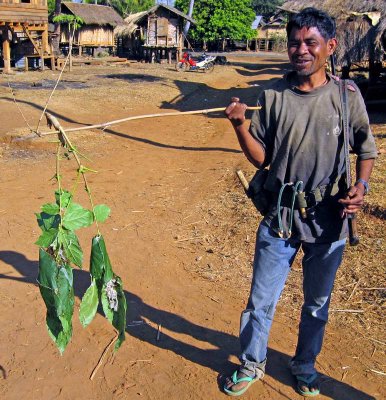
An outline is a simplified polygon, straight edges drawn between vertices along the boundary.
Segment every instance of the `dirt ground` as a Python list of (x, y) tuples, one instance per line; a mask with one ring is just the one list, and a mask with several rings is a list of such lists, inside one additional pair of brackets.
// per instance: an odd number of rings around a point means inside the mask
[[(49, 71), (0, 76), (0, 296), (2, 309), (0, 320), (0, 399), (94, 399), (226, 399), (220, 389), (224, 375), (233, 372), (237, 363), (239, 316), (245, 305), (249, 288), (254, 237), (259, 218), (237, 182), (234, 171), (241, 167), (249, 177), (254, 171), (242, 154), (230, 125), (220, 114), (168, 117), (127, 122), (107, 129), (72, 133), (71, 138), (81, 152), (89, 158), (85, 164), (99, 173), (88, 175), (95, 202), (108, 204), (113, 212), (102, 228), (114, 269), (122, 277), (128, 304), (126, 341), (117, 353), (108, 352), (92, 380), (90, 376), (106, 347), (115, 335), (113, 329), (100, 313), (86, 330), (79, 324), (77, 308), (89, 281), (87, 259), (83, 270), (74, 270), (76, 305), (73, 340), (61, 356), (48, 335), (45, 324), (45, 308), (36, 283), (39, 231), (34, 214), (44, 203), (53, 201), (56, 145), (53, 136), (31, 140), (14, 140), (29, 134), (27, 122), (35, 128), (58, 72)], [(216, 67), (213, 73), (177, 73), (170, 65), (135, 64), (76, 67), (72, 73), (66, 72), (49, 105), (64, 127), (93, 124), (136, 115), (227, 106), (230, 97), (236, 95), (249, 105), (255, 105), (258, 91), (288, 67), (285, 56), (259, 54), (229, 58), (231, 65)], [(318, 367), (323, 376), (321, 399), (357, 400), (386, 398), (384, 382), (385, 367), (381, 296), (384, 292), (384, 198), (374, 193), (361, 227), (371, 232), (356, 250), (348, 249), (349, 261), (342, 266), (331, 305), (332, 313)], [(269, 346), (267, 376), (244, 395), (244, 399), (298, 399), (287, 364), (295, 348), (300, 304), (301, 269), (298, 262), (293, 269), (274, 320)], [(372, 121), (383, 162), (386, 127), (382, 114), (375, 113)], [(71, 187), (76, 167), (72, 160), (63, 160), (62, 172), (65, 186)], [(92, 232), (88, 229), (80, 233), (82, 247), (87, 255)], [(87, 206), (87, 196), (79, 190), (78, 201)], [(384, 176), (380, 175), (374, 184), (384, 185)], [(16, 104), (8, 84), (13, 88)]]

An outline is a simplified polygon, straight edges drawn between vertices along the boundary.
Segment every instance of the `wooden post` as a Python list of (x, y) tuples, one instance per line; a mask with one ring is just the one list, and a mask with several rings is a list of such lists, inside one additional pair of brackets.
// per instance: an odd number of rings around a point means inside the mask
[(43, 53), (45, 53), (49, 54), (50, 52), (50, 48), (48, 40), (48, 26), (46, 23), (44, 26), (44, 30), (42, 33), (42, 45)]
[(4, 73), (8, 74), (11, 73), (11, 60), (10, 43), (10, 39), (9, 37), (10, 33), (7, 27), (3, 30), (3, 36), (2, 34), (3, 40), (2, 47), (3, 51), (4, 71)]

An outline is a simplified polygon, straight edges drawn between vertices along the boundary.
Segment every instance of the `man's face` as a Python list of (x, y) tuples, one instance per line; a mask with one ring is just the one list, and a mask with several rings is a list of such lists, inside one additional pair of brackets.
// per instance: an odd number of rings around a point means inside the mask
[(290, 62), (297, 74), (301, 76), (310, 76), (324, 68), (327, 57), (333, 54), (337, 44), (336, 39), (325, 40), (316, 27), (304, 27), (300, 29), (293, 28), (288, 39), (288, 54)]

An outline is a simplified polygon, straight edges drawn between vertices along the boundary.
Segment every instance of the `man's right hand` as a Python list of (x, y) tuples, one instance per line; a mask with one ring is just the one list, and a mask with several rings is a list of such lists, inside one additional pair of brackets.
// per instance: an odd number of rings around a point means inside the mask
[(245, 117), (245, 112), (247, 108), (247, 105), (243, 103), (240, 103), (240, 99), (236, 97), (232, 97), (231, 102), (226, 109), (225, 112), (226, 117), (229, 119), (234, 127), (237, 127), (241, 125), (245, 122), (246, 118)]

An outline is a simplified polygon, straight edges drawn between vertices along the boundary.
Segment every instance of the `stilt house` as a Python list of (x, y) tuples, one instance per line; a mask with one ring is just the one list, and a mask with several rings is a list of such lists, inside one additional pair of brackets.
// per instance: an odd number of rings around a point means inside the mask
[(164, 4), (159, 4), (146, 11), (131, 15), (125, 19), (125, 25), (118, 27), (116, 31), (118, 38), (118, 51), (120, 55), (145, 59), (152, 62), (164, 59), (170, 62), (173, 57), (179, 58), (184, 45), (183, 28), (185, 21), (189, 21), (195, 25), (194, 20), (180, 11)]
[[(74, 38), (73, 45), (79, 49), (79, 55), (84, 47), (92, 50), (98, 47), (109, 48), (111, 52), (115, 46), (114, 29), (120, 24), (124, 23), (122, 17), (111, 7), (92, 4), (86, 4), (67, 2), (61, 4), (61, 10), (62, 14), (71, 14), (81, 18), (84, 22), (80, 28), (76, 30)], [(61, 37), (60, 42), (62, 46), (69, 44), (69, 33), (67, 24), (63, 24), (61, 28)]]
[(45, 58), (49, 58), (53, 67), (53, 60), (48, 40), (48, 21), (47, 0), (0, 0), (0, 36), (2, 44), (1, 51), (2, 66), (5, 73), (10, 73), (11, 67), (18, 59), (22, 58), (26, 62), (28, 68), (28, 60), (27, 56), (31, 58), (40, 59), (43, 67)]

